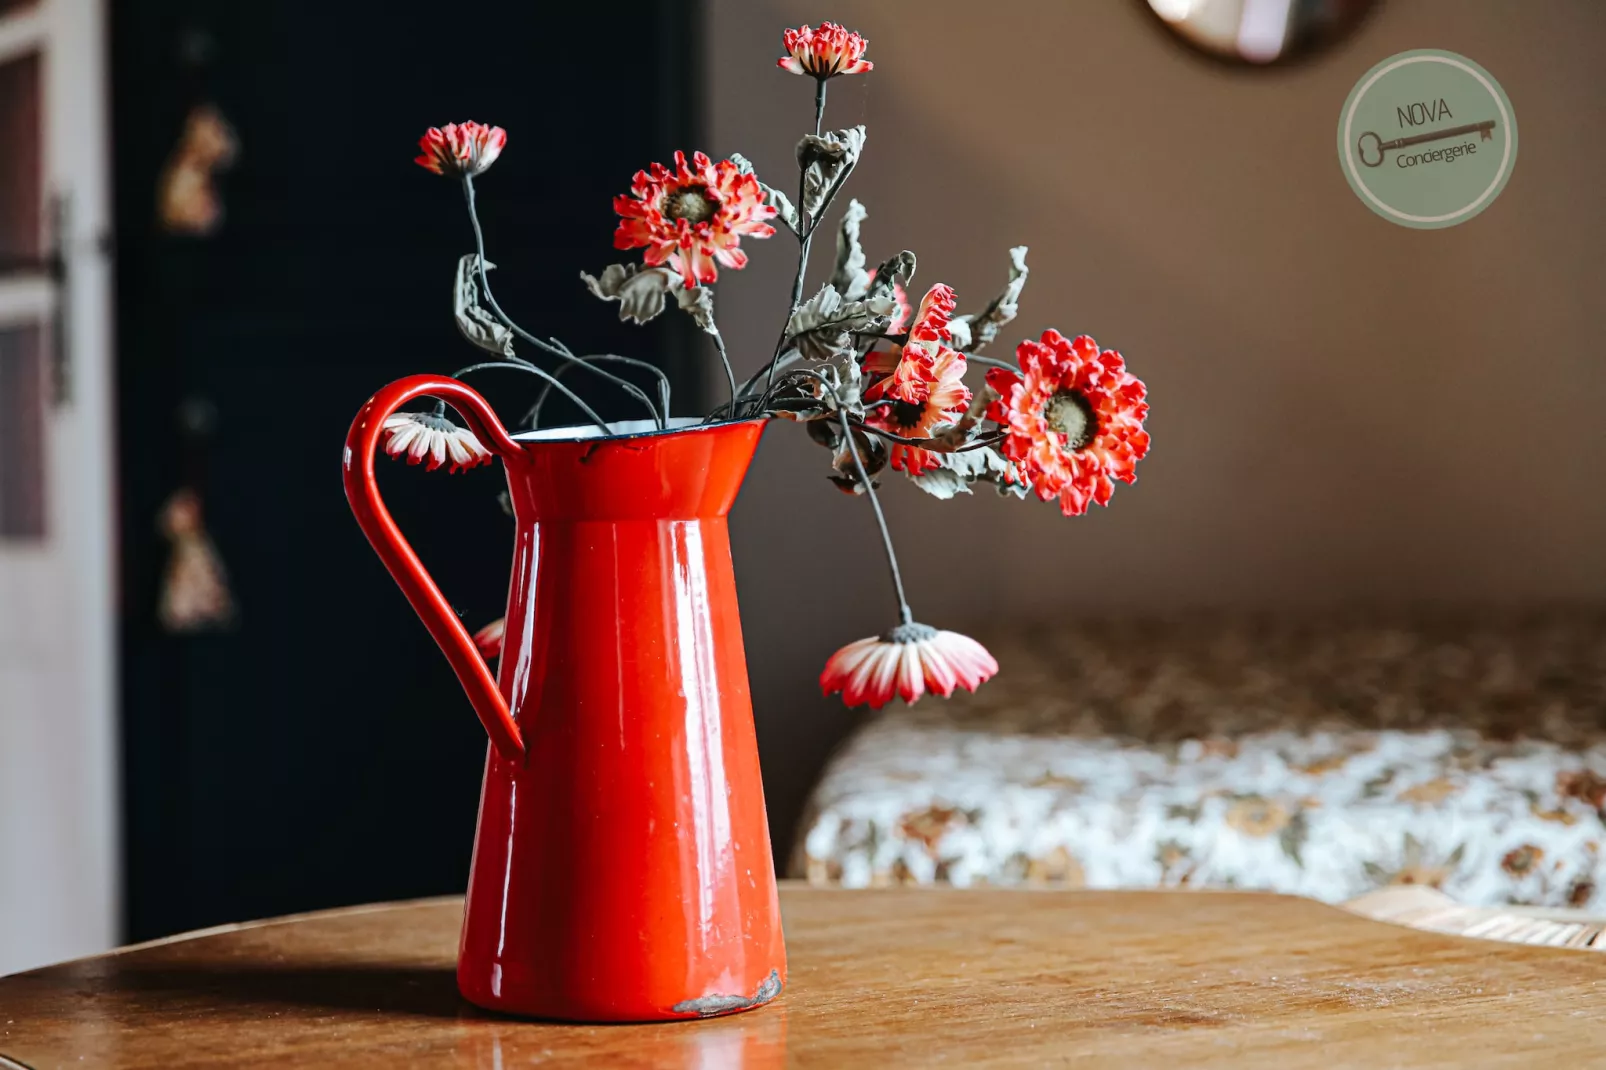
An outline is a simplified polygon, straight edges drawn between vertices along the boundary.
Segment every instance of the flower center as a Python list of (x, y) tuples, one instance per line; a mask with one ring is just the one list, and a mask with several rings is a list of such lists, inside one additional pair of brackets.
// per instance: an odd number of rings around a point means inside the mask
[(902, 400), (895, 400), (890, 407), (890, 414), (894, 423), (901, 428), (910, 428), (917, 425), (924, 411), (923, 405)]
[(937, 634), (937, 630), (930, 626), (915, 622), (899, 625), (881, 636), (883, 642), (902, 644), (909, 644), (933, 638)]
[(684, 187), (669, 195), (666, 201), (665, 212), (670, 219), (679, 220), (683, 219), (694, 225), (705, 221), (712, 217), (719, 206), (719, 202), (709, 195), (705, 186), (695, 185)]
[(416, 422), (433, 431), (446, 433), (457, 430), (457, 426), (446, 417), (432, 413), (411, 413), (411, 418)]
[(1050, 428), (1065, 435), (1067, 449), (1082, 449), (1093, 441), (1097, 433), (1097, 423), (1092, 407), (1081, 395), (1073, 391), (1060, 391), (1053, 396), (1045, 407), (1043, 415)]

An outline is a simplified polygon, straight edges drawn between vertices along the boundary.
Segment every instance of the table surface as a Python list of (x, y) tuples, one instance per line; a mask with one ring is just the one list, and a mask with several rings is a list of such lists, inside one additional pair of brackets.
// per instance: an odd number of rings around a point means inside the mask
[(0, 979), (0, 1053), (25, 1067), (208, 1067), (239, 1065), (607, 1066), (649, 1068), (1003, 1066), (1298, 1068), (1381, 1067), (1585, 1067), (1606, 1065), (1606, 956), (1590, 952), (1514, 946), (1398, 928), (1308, 900), (1257, 893), (898, 889), (851, 891), (785, 886), (781, 896), (790, 960), (790, 985), (777, 1003), (727, 1018), (653, 1025), (583, 1026), (522, 1021), (481, 1013), (457, 997), (453, 968), (462, 901), (443, 899), (345, 909), (205, 931)]

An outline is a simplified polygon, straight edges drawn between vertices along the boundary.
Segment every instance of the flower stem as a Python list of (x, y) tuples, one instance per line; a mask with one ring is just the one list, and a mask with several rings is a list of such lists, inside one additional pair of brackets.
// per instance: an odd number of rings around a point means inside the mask
[[(747, 393), (759, 380), (765, 376), (766, 368), (761, 368), (739, 386), (739, 395), (744, 397)], [(794, 349), (792, 352), (780, 358), (776, 364), (777, 371), (799, 357)]]
[(728, 382), (730, 394), (729, 408), (733, 417), (735, 416), (735, 409), (737, 389), (734, 373), (722, 335), (711, 319), (709, 333), (711, 334), (721, 360)]
[(671, 386), (668, 375), (661, 369), (646, 361), (613, 354), (589, 354), (581, 358), (576, 358), (572, 351), (560, 340), (554, 337), (549, 339), (551, 345), (562, 352), (568, 358), (562, 367), (573, 367), (576, 363), (587, 365), (595, 361), (615, 362), (631, 367), (640, 369), (656, 378), (659, 391), (659, 409), (666, 422), (671, 416)]
[[(787, 328), (801, 301), (816, 219), (809, 218), (804, 208), (807, 168), (801, 166), (797, 204), (800, 245), (799, 262), (793, 285), (789, 310), (773, 355), (765, 374), (765, 389), (763, 397), (767, 399), (774, 379), (774, 375), (787, 341)], [(819, 77), (816, 81), (814, 133), (819, 136), (823, 126), (828, 80)], [(829, 205), (829, 196), (822, 203), (817, 214), (823, 214)]]
[(899, 606), (900, 624), (908, 624), (913, 622), (912, 613), (907, 601), (898, 564), (887, 524), (872, 483), (863, 465), (854, 437), (854, 431), (848, 420), (847, 412), (839, 406), (839, 418), (842, 430), (857, 473), (872, 506), (883, 543), (892, 580)]
[(804, 178), (800, 178), (799, 205), (800, 226), (805, 227), (800, 242), (800, 250), (798, 266), (794, 280), (788, 312), (765, 376), (765, 394), (767, 395), (773, 380), (776, 368), (784, 351), (788, 336), (787, 331), (792, 317), (800, 306), (806, 272), (810, 254), (814, 227), (812, 220), (805, 222), (805, 214), (802, 208)]
[(1002, 441), (1005, 436), (1000, 434), (985, 435), (969, 440), (963, 445), (947, 449), (940, 440), (911, 438), (901, 436), (867, 424), (856, 422), (854, 426), (868, 435), (872, 435), (888, 442), (915, 447), (938, 453), (959, 453), (987, 447)]
[(833, 384), (822, 375), (809, 369), (798, 369), (792, 374), (803, 375), (815, 379), (837, 404), (839, 420), (858, 477), (872, 506), (882, 540), (899, 608), (901, 624), (913, 623), (912, 612), (908, 604), (889, 530), (872, 482), (864, 466), (855, 442), (845, 406)]
[[(554, 387), (562, 385), (556, 383), (574, 364), (564, 364), (553, 373), (553, 381), (545, 384), (530, 410), (525, 413), (523, 423), (533, 430), (538, 427), (540, 414)], [(637, 363), (628, 358), (620, 357), (609, 354), (599, 354), (590, 356), (589, 360), (608, 360), (632, 363)], [(667, 389), (661, 399), (664, 406), (664, 412), (668, 411)]]
[[(643, 390), (626, 380), (620, 378), (534, 336), (516, 324), (502, 309), (495, 299), (488, 282), (483, 231), (477, 214), (473, 176), (465, 173), (463, 183), (467, 208), (475, 238), (478, 274), (481, 291), (488, 305), (502, 323), (535, 348), (567, 362), (585, 367), (597, 375), (618, 385), (644, 404), (658, 427), (663, 428), (664, 420)], [(548, 373), (532, 364), (531, 369), (544, 378), (579, 407), (581, 411), (607, 435), (612, 433), (605, 421), (575, 393)]]

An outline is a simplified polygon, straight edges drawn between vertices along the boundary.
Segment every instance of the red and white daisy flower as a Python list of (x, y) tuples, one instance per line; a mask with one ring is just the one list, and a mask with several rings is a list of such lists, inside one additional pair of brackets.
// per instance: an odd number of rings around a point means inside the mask
[(1113, 491), (1113, 481), (1135, 482), (1135, 464), (1148, 452), (1149, 435), (1142, 425), (1148, 411), (1145, 384), (1127, 372), (1120, 353), (1100, 348), (1088, 335), (1069, 340), (1051, 328), (1039, 341), (1024, 340), (1016, 350), (1021, 373), (1005, 369), (989, 369), (986, 382), (1001, 395), (989, 408), (988, 417), (998, 422), (1007, 436), (999, 447), (1045, 502), (1057, 496), (1065, 516), (1084, 515), (1090, 502), (1107, 505)]
[(505, 617), (497, 619), (478, 630), (473, 636), (473, 641), (483, 657), (487, 660), (499, 657), (502, 651), (505, 628)]
[(644, 261), (652, 267), (667, 263), (680, 274), (687, 289), (717, 281), (716, 262), (735, 271), (745, 267), (748, 257), (739, 247), (741, 237), (769, 238), (776, 231), (768, 222), (778, 211), (767, 203), (758, 180), (727, 158), (716, 163), (699, 151), (688, 162), (684, 152), (676, 151), (674, 169), (655, 163), (647, 170), (636, 172), (629, 195), (616, 195), (613, 208), (622, 217), (614, 237), (615, 249), (645, 248)]
[(393, 457), (405, 456), (409, 464), (423, 463), (429, 472), (445, 465), (452, 473), (492, 461), (492, 455), (468, 429), (458, 426), (445, 417), (434, 413), (409, 412), (394, 414), (386, 419), (382, 429), (386, 436), (383, 446), (385, 452)]
[(911, 622), (900, 626), (879, 637), (865, 638), (843, 647), (830, 657), (820, 678), (822, 693), (827, 696), (840, 692), (847, 707), (867, 704), (872, 710), (883, 707), (896, 695), (910, 705), (928, 691), (948, 698), (957, 686), (972, 691), (999, 671), (995, 660), (982, 644), (962, 634)]
[[(968, 365), (961, 353), (940, 344), (929, 363), (909, 361), (920, 378), (899, 383), (895, 374), (870, 387), (863, 396), (870, 402), (891, 398), (891, 403), (873, 408), (866, 414), (865, 423), (905, 438), (929, 438), (941, 427), (957, 422), (964, 414), (971, 400), (971, 392), (962, 381)], [(902, 443), (891, 443), (889, 462), (894, 469), (916, 476), (941, 464), (937, 454), (927, 449)], [(925, 397), (919, 401), (904, 400), (893, 392), (901, 386)], [(905, 362), (900, 362), (899, 371), (903, 371)]]
[(471, 121), (428, 130), (419, 141), (420, 154), (413, 162), (435, 173), (457, 177), (478, 175), (491, 166), (499, 156), (506, 142), (506, 130)]
[[(928, 438), (936, 429), (961, 419), (973, 395), (962, 381), (968, 366), (963, 354), (943, 344), (950, 336), (948, 323), (957, 302), (952, 288), (941, 284), (932, 287), (922, 300), (909, 333), (909, 340), (896, 351), (871, 353), (865, 360), (866, 372), (891, 372), (864, 391), (866, 402), (891, 401), (869, 410), (865, 423), (905, 438)], [(935, 452), (895, 442), (890, 451), (891, 467), (914, 476), (937, 467), (940, 462)]]
[(840, 75), (864, 73), (872, 69), (873, 63), (861, 58), (868, 46), (868, 40), (838, 24), (824, 21), (817, 30), (807, 25), (783, 31), (783, 44), (788, 55), (776, 61), (781, 68), (798, 75), (809, 75), (822, 80)]

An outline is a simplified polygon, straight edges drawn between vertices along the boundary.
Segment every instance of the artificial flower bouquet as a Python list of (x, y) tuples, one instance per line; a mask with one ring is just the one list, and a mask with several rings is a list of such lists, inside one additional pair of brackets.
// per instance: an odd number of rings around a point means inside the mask
[[(785, 31), (782, 70), (814, 80), (814, 130), (798, 140), (796, 199), (760, 180), (746, 158), (676, 153), (672, 168), (654, 162), (614, 199), (616, 248), (642, 255), (579, 278), (594, 297), (617, 304), (620, 319), (645, 324), (673, 304), (706, 333), (723, 370), (724, 398), (702, 422), (776, 417), (800, 423), (831, 455), (830, 478), (842, 491), (867, 498), (880, 528), (900, 617), (886, 633), (846, 645), (830, 658), (819, 681), (825, 694), (841, 693), (847, 704), (881, 708), (895, 695), (910, 703), (929, 691), (948, 697), (957, 686), (972, 690), (998, 671), (992, 655), (972, 638), (916, 622), (909, 607), (875, 488), (887, 468), (945, 500), (985, 482), (1002, 494), (1055, 500), (1068, 517), (1109, 502), (1115, 481), (1133, 483), (1135, 465), (1148, 450), (1146, 389), (1115, 351), (1051, 329), (1017, 346), (1013, 363), (981, 355), (1014, 318), (1028, 274), (1025, 245), (1011, 248), (1005, 285), (978, 312), (958, 314), (954, 289), (938, 282), (910, 307), (916, 255), (905, 249), (872, 265), (861, 242), (866, 207), (849, 198), (837, 224), (835, 262), (828, 281), (804, 300), (812, 243), (865, 151), (865, 126), (828, 131), (823, 123), (830, 79), (871, 71), (865, 38), (830, 22)], [(467, 122), (427, 131), (416, 163), (461, 182), (476, 250), (460, 259), (454, 284), (454, 311), (462, 334), (493, 357), (457, 370), (458, 378), (490, 368), (524, 370), (542, 384), (522, 426), (537, 429), (545, 402), (556, 390), (606, 435), (619, 434), (578, 394), (581, 374), (627, 393), (655, 430), (699, 422), (672, 418), (669, 379), (651, 363), (613, 354), (578, 355), (560, 340), (538, 337), (513, 321), (492, 294), (474, 183), (499, 157), (508, 137), (500, 127)], [(772, 238), (779, 225), (797, 240), (799, 261), (775, 348), (741, 381), (717, 325), (715, 294), (720, 269), (741, 270), (749, 259), (741, 240)], [(433, 411), (396, 414), (385, 425), (387, 453), (454, 472), (491, 460), (491, 454), (438, 403)], [(500, 620), (475, 636), (487, 657), (501, 652)], [(966, 384), (972, 364), (986, 368), (982, 383)]]

